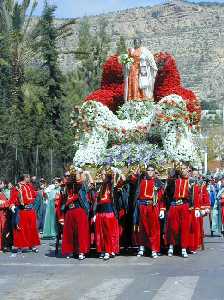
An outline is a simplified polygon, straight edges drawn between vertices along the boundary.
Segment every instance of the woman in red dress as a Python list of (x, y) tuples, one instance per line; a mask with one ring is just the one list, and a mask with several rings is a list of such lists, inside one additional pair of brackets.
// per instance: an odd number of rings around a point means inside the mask
[(88, 217), (89, 213), (89, 205), (87, 196), (88, 192), (87, 177), (88, 179), (88, 183), (92, 184), (92, 179), (89, 172), (79, 172), (77, 171), (75, 175), (70, 177), (66, 182), (65, 213), (64, 225), (62, 243), (62, 255), (70, 258), (73, 253), (73, 255), (78, 254), (79, 261), (85, 259), (85, 255), (89, 252), (90, 248), (90, 238), (89, 221)]

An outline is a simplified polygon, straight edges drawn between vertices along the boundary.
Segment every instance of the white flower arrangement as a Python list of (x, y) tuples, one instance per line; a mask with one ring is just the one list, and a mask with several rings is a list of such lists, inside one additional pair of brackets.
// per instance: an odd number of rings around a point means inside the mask
[[(80, 109), (76, 109), (72, 114), (71, 125), (74, 129), (75, 143), (76, 153), (73, 161), (75, 165), (81, 166), (88, 164), (99, 166), (105, 164), (107, 164), (115, 167), (140, 162), (146, 163), (153, 160), (158, 163), (163, 163), (171, 161), (188, 161), (198, 165), (200, 164), (200, 158), (197, 152), (197, 148), (194, 143), (192, 133), (189, 127), (189, 115), (186, 108), (186, 104), (180, 96), (174, 94), (163, 98), (158, 104), (146, 101), (139, 102), (135, 101), (129, 101), (122, 106), (116, 115), (101, 103), (93, 101), (88, 101), (84, 103)], [(162, 142), (162, 148), (157, 145), (150, 144), (148, 140), (150, 135), (155, 133), (158, 135)]]

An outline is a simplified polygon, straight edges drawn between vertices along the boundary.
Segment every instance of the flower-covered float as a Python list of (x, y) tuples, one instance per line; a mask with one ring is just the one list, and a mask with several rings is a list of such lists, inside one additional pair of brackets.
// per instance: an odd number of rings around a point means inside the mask
[[(133, 88), (124, 75), (133, 72), (132, 76), (136, 76), (133, 70), (127, 72), (127, 68), (134, 68), (136, 56), (132, 59), (130, 54), (119, 57), (115, 55), (109, 57), (103, 67), (101, 88), (87, 96), (82, 106), (74, 109), (71, 115), (71, 124), (73, 128), (75, 140), (75, 156), (73, 162), (75, 166), (90, 166), (98, 167), (104, 165), (122, 168), (133, 165), (153, 163), (158, 166), (164, 166), (174, 162), (188, 162), (195, 165), (200, 166), (201, 164), (199, 147), (197, 143), (197, 130), (200, 120), (201, 110), (199, 101), (193, 92), (182, 87), (180, 76), (174, 59), (171, 54), (161, 52), (154, 55), (155, 65), (153, 71), (155, 76), (153, 80), (153, 98), (136, 99), (124, 101), (124, 94), (128, 94), (126, 89)], [(144, 64), (140, 56), (140, 65), (145, 73)], [(141, 86), (144, 86), (144, 78)]]

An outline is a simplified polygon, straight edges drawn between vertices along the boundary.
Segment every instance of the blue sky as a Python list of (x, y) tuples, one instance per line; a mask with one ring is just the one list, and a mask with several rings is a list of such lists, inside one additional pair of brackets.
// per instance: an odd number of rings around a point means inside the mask
[[(165, 2), (165, 0), (48, 0), (48, 2), (52, 4), (56, 4), (58, 8), (57, 7), (56, 17), (62, 18), (81, 17), (85, 15), (90, 15), (103, 13), (111, 11), (116, 11), (116, 10), (142, 6), (152, 5)], [(44, 0), (38, 0), (39, 4), (35, 14), (38, 15), (40, 14), (44, 4)], [(224, 0), (219, 0), (215, 1), (209, 0), (204, 1), (211, 2), (224, 2)], [(195, 0), (196, 3), (199, 0)]]

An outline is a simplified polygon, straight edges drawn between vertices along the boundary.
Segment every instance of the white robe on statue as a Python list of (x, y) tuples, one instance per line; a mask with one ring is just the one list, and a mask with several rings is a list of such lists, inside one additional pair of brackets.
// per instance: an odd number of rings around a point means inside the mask
[(154, 85), (157, 72), (158, 69), (153, 55), (147, 48), (143, 47), (141, 47), (140, 65), (139, 80), (139, 88), (143, 90), (146, 97), (149, 98), (153, 98)]

